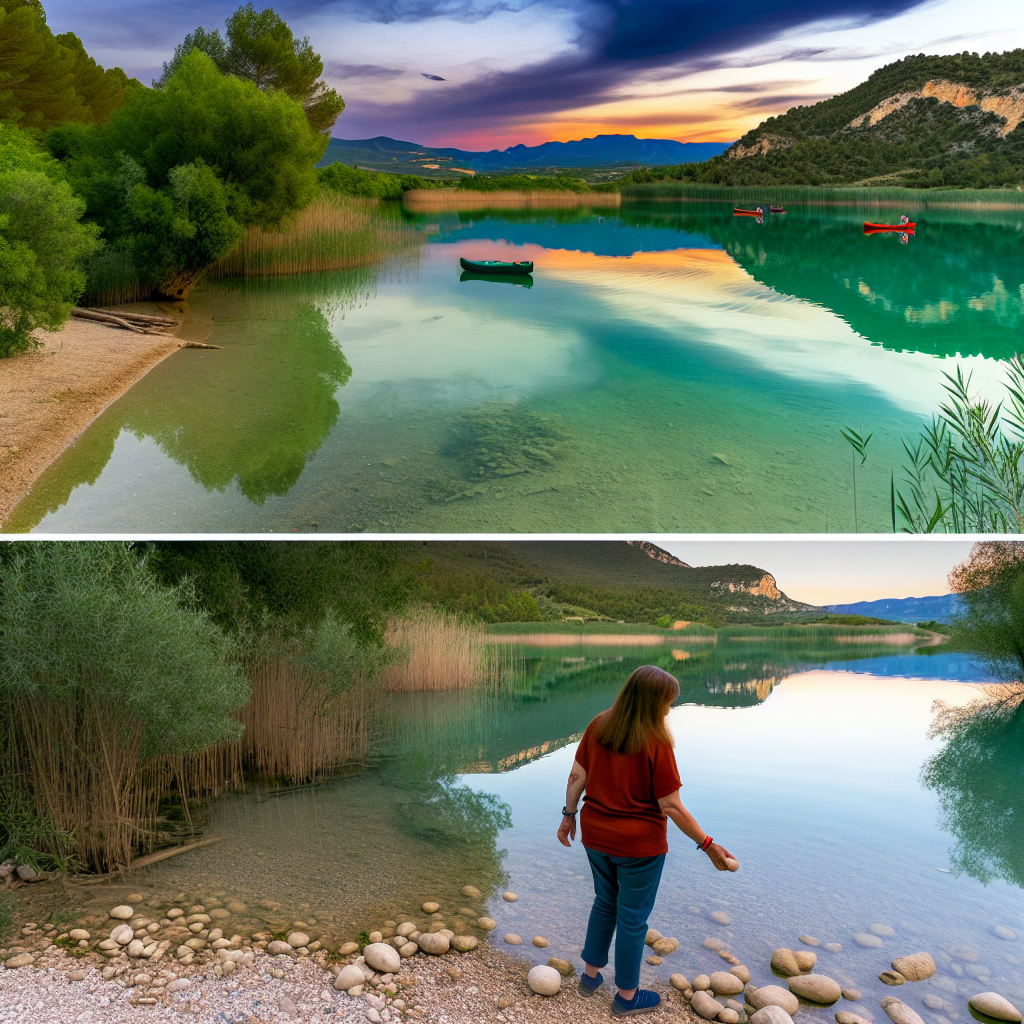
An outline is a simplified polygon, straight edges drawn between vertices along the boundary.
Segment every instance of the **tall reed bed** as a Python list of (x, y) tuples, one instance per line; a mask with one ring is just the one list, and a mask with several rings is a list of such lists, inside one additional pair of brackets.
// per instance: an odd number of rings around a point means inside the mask
[(484, 624), (471, 622), (447, 612), (421, 606), (407, 616), (390, 622), (387, 634), (387, 643), (407, 652), (407, 657), (386, 670), (382, 679), (384, 688), (392, 692), (435, 691), (459, 690), (499, 685), (510, 663), (509, 653), (489, 641)]
[(970, 206), (1024, 209), (1024, 191), (1001, 189), (972, 190), (966, 189), (937, 190), (876, 187), (851, 187), (847, 188), (761, 185), (755, 186), (725, 186), (664, 181), (629, 185), (622, 190), (623, 200), (678, 199), (698, 201), (764, 202), (767, 196), (774, 202), (786, 202), (796, 205), (822, 206), (839, 205), (911, 205), (917, 209)]
[(87, 269), (87, 288), (79, 304), (84, 306), (109, 306), (146, 301), (152, 293), (152, 285), (143, 282), (129, 252), (108, 246), (100, 250), (90, 259)]
[(209, 269), (208, 276), (214, 278), (300, 274), (341, 270), (371, 264), (416, 246), (424, 236), (382, 212), (378, 201), (322, 194), (300, 213), (292, 224), (278, 232), (249, 227), (237, 248)]

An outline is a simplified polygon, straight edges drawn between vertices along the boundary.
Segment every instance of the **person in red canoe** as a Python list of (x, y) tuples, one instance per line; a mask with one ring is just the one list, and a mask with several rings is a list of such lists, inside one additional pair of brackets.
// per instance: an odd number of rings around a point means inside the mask
[(636, 669), (623, 686), (611, 708), (594, 717), (580, 741), (568, 781), (558, 838), (565, 847), (576, 837), (577, 803), (587, 791), (581, 817), (581, 837), (593, 874), (595, 894), (582, 955), (586, 970), (579, 983), (579, 995), (591, 997), (604, 982), (599, 969), (606, 966), (613, 933), (615, 938), (615, 983), (618, 990), (612, 1002), (612, 1015), (623, 1016), (653, 1011), (661, 1001), (657, 993), (639, 988), (639, 975), (649, 917), (654, 905), (667, 852), (667, 817), (721, 870), (737, 870), (738, 864), (731, 853), (708, 836), (680, 801), (680, 782), (666, 717), (680, 691), (677, 679), (654, 665)]
[(901, 224), (905, 224), (909, 223), (909, 217), (906, 215), (901, 215), (899, 223)]

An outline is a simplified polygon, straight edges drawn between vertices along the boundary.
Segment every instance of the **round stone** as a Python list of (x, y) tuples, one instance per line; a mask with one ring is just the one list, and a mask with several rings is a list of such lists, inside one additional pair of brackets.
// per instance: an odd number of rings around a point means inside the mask
[[(281, 940), (273, 940), (266, 946), (266, 952), (270, 955), (274, 956), (291, 954), (295, 950), (288, 942)], [(196, 940), (188, 940), (191, 942)]]
[(710, 989), (710, 979), (708, 975), (704, 974), (699, 974), (693, 979), (692, 988), (696, 991), (704, 991)]
[(358, 966), (350, 964), (342, 968), (333, 983), (333, 987), (339, 991), (347, 991), (355, 986), (364, 984), (365, 978), (362, 971)]
[(366, 963), (374, 970), (382, 974), (395, 973), (401, 970), (400, 955), (390, 944), (382, 943), (372, 943), (364, 947), (363, 954)]
[(545, 965), (537, 965), (530, 970), (527, 976), (527, 981), (531, 990), (539, 995), (548, 996), (555, 995), (560, 989), (562, 977), (555, 968)]
[(708, 937), (702, 941), (702, 946), (706, 949), (714, 951), (720, 951), (726, 949), (726, 943), (719, 939), (712, 937)]
[(895, 997), (885, 997), (880, 1002), (881, 1007), (893, 1022), (893, 1024), (923, 1024), (922, 1018), (904, 1002)]
[(422, 909), (424, 913), (431, 914), (435, 913), (440, 909), (440, 905), (437, 902), (430, 901), (422, 903)]
[(109, 917), (113, 919), (128, 921), (134, 916), (134, 911), (132, 907), (127, 905), (119, 905), (110, 910)]
[(896, 933), (894, 929), (887, 925), (875, 923), (869, 927), (869, 932), (874, 935), (882, 937), (893, 937)]
[(91, 937), (90, 932), (83, 929), (78, 928), (70, 930), (69, 934), (69, 938), (76, 941), (89, 940)]
[(441, 955), (448, 952), (450, 947), (449, 939), (443, 934), (438, 932), (434, 933), (422, 933), (416, 941), (422, 951), (432, 955)]
[(509, 891), (504, 892), (502, 897), (505, 902), (512, 903), (518, 901), (519, 897), (516, 893)]
[(667, 936), (655, 940), (651, 945), (652, 950), (657, 954), (661, 956), (667, 956), (677, 951), (679, 947), (679, 942), (676, 938)]
[(746, 992), (747, 1001), (757, 1009), (772, 1005), (779, 1006), (790, 1015), (795, 1014), (799, 1007), (799, 1001), (793, 993), (779, 986), (769, 985), (754, 989), (751, 985), (747, 987)]
[(917, 982), (926, 980), (936, 974), (936, 965), (931, 955), (926, 952), (921, 952), (894, 959), (891, 963), (892, 971), (897, 972), (905, 981)]
[(993, 926), (993, 933), (995, 936), (1007, 941), (1015, 941), (1017, 938), (1017, 934), (1011, 929), (1005, 926), (999, 925)]
[(532, 942), (535, 947), (541, 948), (545, 948), (549, 946), (549, 942), (546, 937), (537, 935), (532, 940)]
[(787, 948), (777, 948), (772, 955), (770, 964), (772, 971), (785, 977), (791, 977), (801, 973), (794, 952)]
[(716, 995), (723, 995), (728, 996), (740, 994), (744, 988), (744, 983), (741, 979), (730, 972), (719, 971), (715, 972), (710, 975), (710, 986)]
[(840, 943), (832, 942), (823, 944), (825, 945), (822, 948), (829, 952), (836, 953), (841, 952), (843, 948)]
[(710, 913), (710, 919), (718, 924), (726, 926), (731, 924), (731, 919), (728, 913), (721, 910), (717, 910)]
[(821, 945), (819, 938), (804, 934), (804, 935), (799, 936), (799, 941), (805, 944), (813, 947), (817, 947)]
[(168, 983), (165, 990), (169, 992), (184, 991), (191, 987), (191, 979), (187, 978), (176, 978)]
[(656, 941), (662, 938), (662, 933), (654, 928), (649, 928), (644, 939), (646, 945), (651, 945)]
[(985, 1016), (1001, 1021), (1005, 1021), (1017, 1024), (1022, 1021), (1022, 1012), (1004, 997), (994, 992), (983, 992), (971, 997), (968, 1002), (970, 1008)]
[(903, 985), (906, 980), (903, 975), (896, 971), (889, 970), (881, 972), (878, 976), (879, 980), (885, 984), (891, 986)]
[(724, 1024), (738, 1024), (739, 1020), (739, 1014), (733, 1009), (729, 1007), (725, 1007), (718, 1015), (717, 1019)]
[(484, 930), (491, 931), (497, 927), (497, 922), (493, 919), (485, 916), (477, 919), (477, 925)]
[(355, 954), (359, 948), (356, 942), (349, 941), (342, 944), (339, 948), (339, 954), (345, 956)]
[(5, 962), (6, 969), (16, 969), (31, 965), (34, 961), (34, 957), (29, 953), (22, 953), (8, 958)]
[(416, 930), (416, 925), (412, 922), (406, 921), (399, 924), (396, 929), (396, 934), (401, 937), (406, 937)]
[(518, 945), (522, 944), (522, 938), (518, 934), (512, 933), (506, 933), (504, 937), (504, 942), (511, 945)]
[(841, 987), (836, 981), (824, 975), (816, 974), (809, 974), (790, 978), (789, 983), (789, 988), (792, 993), (810, 1002), (829, 1006), (841, 998)]
[(731, 966), (730, 973), (738, 978), (744, 985), (750, 982), (751, 978), (751, 974), (748, 968), (742, 964)]
[[(306, 933), (298, 931), (293, 931), (287, 937), (288, 943), (295, 948), (309, 946), (310, 938)], [(376, 941), (380, 941), (380, 933), (375, 933), (378, 937)]]
[(707, 1020), (714, 1020), (726, 1008), (705, 990), (695, 990), (690, 1002), (691, 1008), (701, 1017)]
[(858, 990), (850, 988), (842, 989), (842, 996), (845, 1000), (852, 1001), (858, 1001), (863, 998), (862, 993)]
[(797, 950), (792, 952), (796, 963), (802, 973), (812, 971), (817, 961), (817, 955), (809, 950)]
[(475, 936), (460, 935), (456, 935), (449, 938), (451, 947), (457, 951), (465, 953), (477, 948), (479, 941)]
[(662, 957), (655, 955), (651, 955), (646, 958), (646, 963), (652, 966), (660, 966), (663, 962)]
[(872, 1024), (867, 1019), (849, 1011), (844, 1010), (836, 1013), (835, 1018), (838, 1024)]
[(399, 951), (401, 958), (408, 958), (416, 954), (419, 950), (419, 946), (414, 942), (410, 941), (400, 947)]
[(127, 946), (126, 952), (129, 956), (137, 958), (142, 956), (145, 949), (144, 943), (141, 940), (133, 939)]
[(853, 937), (855, 942), (862, 947), (873, 948), (877, 948), (882, 946), (882, 939), (875, 935), (866, 933), (856, 933)]
[(757, 1010), (749, 1017), (751, 1024), (793, 1024), (790, 1014), (780, 1006), (773, 1004), (769, 1004)]
[(683, 974), (677, 973), (673, 973), (669, 978), (670, 985), (680, 991), (684, 991), (691, 988), (690, 982), (688, 980)]

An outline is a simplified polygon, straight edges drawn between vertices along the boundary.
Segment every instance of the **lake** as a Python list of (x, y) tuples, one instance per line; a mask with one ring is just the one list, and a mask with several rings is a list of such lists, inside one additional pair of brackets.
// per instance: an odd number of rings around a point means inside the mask
[[(734, 216), (726, 203), (627, 203), (620, 209), (462, 211), (413, 217), (426, 239), (416, 255), (393, 264), (329, 275), (209, 282), (194, 292), (192, 307), (215, 320), (211, 350), (184, 350), (167, 359), (107, 410), (37, 482), (4, 527), (7, 531), (138, 533), (171, 532), (890, 532), (890, 474), (903, 464), (902, 444), (943, 400), (942, 373), (962, 364), (982, 392), (998, 396), (1002, 361), (1017, 351), (1024, 322), (1024, 214), (1018, 211), (934, 210), (914, 214), (918, 233), (903, 246), (895, 236), (863, 236), (862, 220), (895, 218), (888, 209), (797, 206), (760, 224)], [(461, 279), (459, 257), (534, 260), (532, 281)], [(839, 433), (844, 426), (873, 435), (866, 464), (858, 469), (855, 522), (850, 449)]]
[[(926, 950), (940, 967), (934, 979), (895, 992), (932, 1024), (967, 1018), (966, 998), (987, 989), (1024, 1001), (1024, 948), (993, 933), (997, 925), (1024, 932), (1024, 862), (1018, 829), (1024, 798), (1018, 748), (996, 729), (931, 736), (939, 701), (958, 709), (981, 695), (977, 685), (990, 677), (966, 656), (932, 648), (921, 651), (766, 639), (726, 630), (711, 644), (669, 642), (657, 649), (594, 647), (518, 649), (515, 674), (500, 691), (395, 695), (385, 715), (377, 766), (351, 778), (285, 792), (257, 788), (213, 804), (206, 832), (224, 841), (140, 873), (97, 898), (107, 907), (126, 884), (159, 900), (245, 901), (250, 917), (230, 925), (288, 927), (295, 917), (332, 943), (407, 917), (422, 920), (421, 902), (436, 899), (453, 928), (471, 931), (470, 914), (486, 910), (498, 923), (491, 940), (511, 953), (542, 963), (550, 954), (578, 961), (593, 889), (580, 843), (566, 851), (555, 839), (566, 779), (579, 736), (595, 713), (608, 706), (631, 668), (648, 661), (671, 668), (681, 680), (681, 702), (670, 714), (685, 802), (702, 824), (740, 859), (738, 874), (717, 873), (670, 824), (670, 852), (651, 925), (683, 945), (659, 967), (644, 967), (644, 979), (723, 970), (723, 961), (701, 943), (717, 938), (751, 970), (755, 985), (775, 982), (768, 965), (773, 948), (801, 948), (800, 935), (818, 937), (818, 970), (865, 994), (855, 1010), (881, 1020), (877, 999), (894, 993), (876, 978), (895, 956)], [(861, 947), (855, 938), (881, 925), (879, 948)], [(831, 1022), (831, 1010), (804, 1008), (805, 1018)], [(483, 891), (483, 904), (460, 894), (467, 883)], [(505, 932), (521, 934), (524, 946), (505, 945)], [(923, 1005), (925, 994), (946, 1001), (940, 1010)], [(529, 944), (536, 934), (550, 940), (545, 950)], [(712, 922), (712, 911), (725, 911), (729, 925)], [(514, 904), (500, 899), (506, 887), (520, 896)]]

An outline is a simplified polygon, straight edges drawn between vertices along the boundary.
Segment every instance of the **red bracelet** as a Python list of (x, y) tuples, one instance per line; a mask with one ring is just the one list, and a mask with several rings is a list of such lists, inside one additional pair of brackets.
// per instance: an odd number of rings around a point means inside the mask
[(703, 852), (706, 852), (707, 848), (714, 842), (713, 838), (709, 835), (707, 835), (703, 843), (698, 846), (698, 849)]

